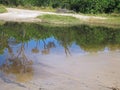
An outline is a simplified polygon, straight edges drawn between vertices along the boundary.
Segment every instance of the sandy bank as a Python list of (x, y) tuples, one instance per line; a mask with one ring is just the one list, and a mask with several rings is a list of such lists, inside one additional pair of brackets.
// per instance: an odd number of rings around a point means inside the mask
[(25, 22), (40, 22), (41, 20), (36, 18), (37, 16), (45, 14), (52, 14), (57, 15), (72, 16), (82, 20), (88, 20), (92, 18), (93, 19), (107, 19), (103, 17), (88, 16), (81, 15), (77, 14), (70, 14), (60, 13), (46, 12), (34, 10), (27, 10), (21, 9), (11, 8), (7, 8), (8, 12), (6, 13), (4, 13), (0, 14), (0, 20), (9, 21)]

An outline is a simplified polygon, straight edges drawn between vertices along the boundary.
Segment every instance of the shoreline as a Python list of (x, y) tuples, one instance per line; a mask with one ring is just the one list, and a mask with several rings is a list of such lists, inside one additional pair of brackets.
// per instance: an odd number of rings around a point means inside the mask
[(37, 10), (27, 10), (23, 9), (9, 8), (5, 8), (9, 11), (5, 13), (1, 13), (0, 16), (0, 20), (9, 21), (24, 22), (41, 22), (41, 20), (36, 17), (38, 16), (47, 14), (54, 15), (58, 15), (67, 16), (71, 16), (79, 19), (83, 21), (87, 21), (92, 18), (93, 19), (98, 19), (103, 20), (108, 19), (104, 17), (92, 16), (86, 16), (77, 14), (73, 14), (61, 13), (45, 12)]

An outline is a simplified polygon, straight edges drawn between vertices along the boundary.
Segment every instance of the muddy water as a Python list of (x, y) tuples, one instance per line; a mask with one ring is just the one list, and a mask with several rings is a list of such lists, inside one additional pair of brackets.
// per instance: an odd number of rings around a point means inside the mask
[(37, 24), (21, 23), (17, 23), (7, 22), (0, 25), (0, 90), (119, 90), (120, 88), (120, 69), (119, 71), (120, 65), (120, 29), (116, 29), (103, 27), (96, 27), (83, 25), (75, 26), (63, 26), (63, 27), (44, 25)]

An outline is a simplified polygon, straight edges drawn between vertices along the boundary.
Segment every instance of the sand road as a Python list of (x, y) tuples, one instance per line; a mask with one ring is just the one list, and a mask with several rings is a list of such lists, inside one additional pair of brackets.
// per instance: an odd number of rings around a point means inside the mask
[(37, 16), (45, 14), (52, 14), (57, 15), (72, 16), (82, 20), (86, 20), (84, 21), (91, 19), (89, 18), (98, 19), (107, 19), (103, 17), (90, 16), (86, 16), (78, 14), (73, 14), (59, 13), (50, 12), (46, 12), (35, 10), (27, 10), (21, 9), (11, 8), (7, 8), (8, 12), (6, 13), (4, 13), (0, 14), (0, 20), (9, 21), (24, 22), (40, 22), (41, 20), (36, 18)]

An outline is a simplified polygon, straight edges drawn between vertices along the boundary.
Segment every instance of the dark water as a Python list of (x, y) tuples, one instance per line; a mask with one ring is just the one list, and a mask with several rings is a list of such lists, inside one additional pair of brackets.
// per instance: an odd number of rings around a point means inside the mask
[(18, 23), (8, 22), (1, 25), (0, 26), (0, 66), (1, 72), (3, 72), (7, 74), (13, 74), (17, 75), (18, 79), (20, 77), (22, 77), (17, 74), (25, 73), (27, 72), (26, 76), (31, 75), (30, 78), (33, 74), (33, 70), (32, 65), (34, 63), (29, 56), (29, 59), (28, 56), (35, 55), (43, 56), (44, 55), (54, 55), (52, 54), (58, 55), (62, 55), (66, 57), (71, 57), (77, 55), (84, 55), (92, 53), (97, 53), (106, 52), (104, 53), (113, 52), (119, 52), (120, 50), (120, 29), (116, 29), (103, 27), (96, 27), (84, 25), (74, 26), (65, 26), (61, 27), (45, 25), (36, 24), (22, 23)]

